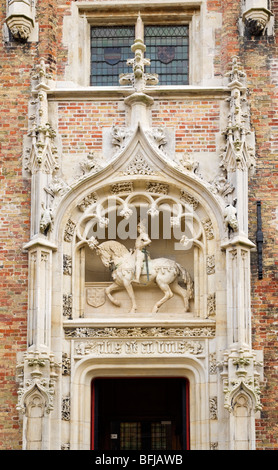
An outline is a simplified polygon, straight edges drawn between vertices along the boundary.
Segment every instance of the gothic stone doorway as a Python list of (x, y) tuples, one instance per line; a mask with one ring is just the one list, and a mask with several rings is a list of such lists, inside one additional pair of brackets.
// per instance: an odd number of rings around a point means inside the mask
[(92, 381), (92, 449), (97, 450), (189, 450), (189, 385), (187, 380), (183, 378), (98, 378)]

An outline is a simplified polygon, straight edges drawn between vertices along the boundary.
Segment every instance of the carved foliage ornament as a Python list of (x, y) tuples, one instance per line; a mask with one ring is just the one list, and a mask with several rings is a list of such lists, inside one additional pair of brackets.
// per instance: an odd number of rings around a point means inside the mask
[(173, 328), (151, 327), (141, 327), (119, 328), (115, 327), (107, 328), (65, 328), (65, 334), (67, 338), (130, 338), (163, 337), (163, 338), (171, 336), (172, 337), (215, 337), (215, 328), (210, 326), (198, 327), (191, 327), (190, 326), (183, 328)]

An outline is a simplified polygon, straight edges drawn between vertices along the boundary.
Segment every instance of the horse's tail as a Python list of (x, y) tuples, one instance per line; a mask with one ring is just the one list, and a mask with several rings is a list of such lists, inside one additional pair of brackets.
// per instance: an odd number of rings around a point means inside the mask
[(189, 298), (192, 298), (194, 293), (194, 289), (193, 291), (194, 285), (192, 279), (188, 271), (180, 265), (181, 264), (176, 263), (180, 274), (186, 286), (187, 291), (189, 295)]

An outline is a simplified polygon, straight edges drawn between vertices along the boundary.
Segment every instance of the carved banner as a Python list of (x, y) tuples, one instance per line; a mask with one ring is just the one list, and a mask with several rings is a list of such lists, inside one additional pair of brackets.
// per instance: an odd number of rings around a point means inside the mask
[(143, 340), (133, 340), (129, 341), (127, 340), (123, 341), (119, 340), (103, 340), (93, 341), (76, 342), (75, 347), (75, 355), (78, 356), (88, 355), (99, 356), (120, 356), (118, 355), (131, 356), (137, 355), (144, 356), (148, 355), (161, 356), (180, 356), (185, 354), (202, 355), (204, 351), (204, 346), (201, 342), (197, 341), (169, 340), (153, 340), (149, 339)]

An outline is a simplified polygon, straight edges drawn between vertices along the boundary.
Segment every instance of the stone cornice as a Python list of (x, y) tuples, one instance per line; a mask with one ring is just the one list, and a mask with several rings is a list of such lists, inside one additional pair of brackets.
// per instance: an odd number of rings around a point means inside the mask
[[(110, 87), (76, 87), (72, 86), (66, 87), (61, 87), (47, 91), (49, 101), (57, 101), (70, 100), (74, 101), (79, 100), (86, 100), (90, 101), (108, 99), (117, 100), (129, 96), (132, 88), (128, 86)], [(225, 100), (229, 95), (229, 88), (225, 86), (213, 86), (209, 87), (197, 86), (178, 86), (180, 87), (170, 86), (160, 86), (146, 87), (146, 93), (150, 96), (157, 99), (191, 98), (192, 99), (220, 99)]]

